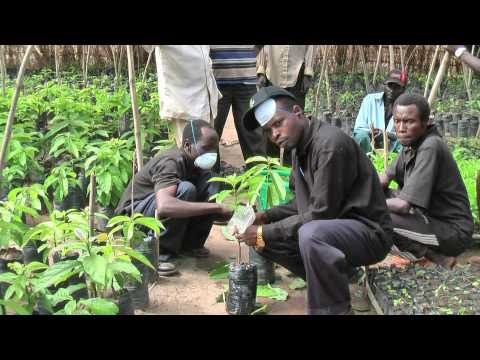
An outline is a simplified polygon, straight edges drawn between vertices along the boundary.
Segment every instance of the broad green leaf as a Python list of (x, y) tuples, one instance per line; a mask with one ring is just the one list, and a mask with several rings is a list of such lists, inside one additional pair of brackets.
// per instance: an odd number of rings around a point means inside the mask
[(217, 280), (222, 279), (227, 279), (229, 275), (229, 263), (225, 261), (215, 264), (215, 265), (209, 272), (209, 278)]
[(165, 229), (165, 228), (162, 223), (158, 220), (152, 217), (141, 217), (143, 218), (135, 219), (135, 223), (145, 226), (153, 230), (157, 233), (160, 233), (160, 229)]
[(118, 249), (121, 251), (122, 251), (132, 258), (137, 260), (139, 261), (153, 270), (156, 270), (153, 266), (145, 256), (132, 249), (128, 247), (122, 247)]
[(280, 196), (280, 201), (284, 200), (286, 196), (286, 192), (283, 180), (282, 179), (278, 173), (274, 171), (271, 172), (272, 177), (272, 181), (275, 187), (277, 192)]
[(87, 274), (92, 280), (94, 282), (103, 286), (105, 286), (105, 277), (107, 266), (107, 262), (105, 258), (101, 256), (97, 255), (89, 255), (82, 259), (84, 269)]
[(6, 300), (0, 300), (0, 305), (2, 305), (12, 310), (17, 314), (20, 315), (31, 315), (32, 313), (28, 306), (22, 305), (17, 302), (18, 301)]
[(82, 300), (78, 303), (85, 306), (92, 314), (97, 315), (114, 315), (118, 314), (119, 310), (118, 306), (113, 302), (105, 299), (99, 298), (89, 298), (91, 299)]
[(268, 162), (267, 158), (260, 156), (252, 156), (254, 157), (250, 157), (246, 160), (245, 161), (246, 164), (249, 164), (255, 162), (260, 162), (264, 163)]
[(289, 289), (295, 290), (293, 289), (302, 289), (306, 287), (307, 285), (307, 283), (301, 278), (296, 278), (288, 285)]
[(257, 296), (262, 297), (267, 297), (276, 300), (282, 301), (286, 301), (288, 297), (288, 292), (282, 289), (277, 287), (273, 287), (269, 284), (265, 285), (258, 285), (257, 288)]
[(59, 283), (66, 280), (77, 272), (74, 271), (82, 264), (77, 260), (65, 260), (56, 263), (51, 266), (46, 270), (40, 274), (40, 282), (43, 287), (48, 287)]
[(108, 269), (112, 271), (114, 274), (118, 273), (131, 275), (131, 276), (139, 282), (141, 282), (141, 274), (139, 271), (132, 263), (124, 261), (116, 261), (108, 265)]

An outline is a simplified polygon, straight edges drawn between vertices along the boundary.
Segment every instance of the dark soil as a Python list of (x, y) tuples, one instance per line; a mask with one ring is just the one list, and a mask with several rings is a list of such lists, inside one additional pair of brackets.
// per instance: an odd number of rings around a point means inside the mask
[(369, 275), (370, 285), (380, 306), (386, 315), (408, 315), (421, 314), (425, 315), (442, 314), (469, 315), (480, 314), (480, 266), (471, 264), (458, 265), (452, 270), (448, 270), (439, 266), (425, 267), (413, 264), (402, 268), (395, 267), (372, 269)]

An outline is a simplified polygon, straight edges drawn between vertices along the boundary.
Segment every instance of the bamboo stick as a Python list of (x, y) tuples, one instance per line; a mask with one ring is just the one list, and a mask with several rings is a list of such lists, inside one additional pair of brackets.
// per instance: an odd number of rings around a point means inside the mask
[(132, 104), (133, 117), (135, 138), (136, 154), (137, 158), (137, 167), (140, 172), (143, 167), (143, 162), (142, 149), (140, 127), (140, 119), (137, 102), (137, 97), (135, 83), (134, 61), (133, 56), (132, 45), (127, 45), (127, 51), (128, 71), (130, 91), (131, 98)]
[(364, 71), (364, 77), (365, 87), (367, 94), (369, 91), (369, 85), (368, 72), (366, 60), (363, 47), (360, 44), (358, 47), (359, 56), (362, 63), (363, 73)]
[(0, 190), (3, 185), (3, 171), (5, 164), (6, 155), (9, 143), (12, 133), (12, 128), (21, 87), (22, 87), (24, 74), (25, 69), (27, 61), (33, 49), (33, 45), (28, 45), (28, 46), (23, 57), (17, 77), (14, 93), (6, 125), (1, 149), (0, 150)]
[(441, 46), (437, 45), (433, 56), (432, 60), (427, 77), (426, 84), (425, 83), (424, 97), (427, 97), (430, 79), (432, 75), (434, 67), (438, 57), (440, 47)]
[(325, 72), (326, 91), (327, 93), (327, 106), (329, 111), (333, 110), (332, 109), (331, 98), (330, 90), (330, 86), (328, 72), (328, 65), (327, 68)]
[(145, 81), (147, 70), (150, 63), (153, 52), (154, 51), (150, 51), (148, 56), (146, 65), (144, 69), (144, 71), (142, 77), (142, 83), (146, 82)]
[(54, 49), (55, 65), (56, 77), (58, 83), (60, 80), (60, 67), (58, 54), (57, 45), (54, 45)]
[(466, 64), (462, 62), (461, 64), (462, 68), (464, 83), (467, 94), (467, 97), (470, 102), (472, 98), (470, 88), (468, 84), (468, 78), (469, 76)]
[(378, 69), (380, 62), (382, 50), (382, 45), (379, 45), (378, 51), (377, 58), (374, 71), (372, 82), (372, 85), (375, 86), (375, 82)]
[(394, 49), (393, 45), (389, 45), (389, 59), (390, 71), (395, 69), (394, 54)]
[(383, 135), (384, 151), (384, 169), (385, 173), (386, 173), (388, 166), (388, 138), (386, 129), (383, 129), (382, 131)]
[(0, 73), (2, 77), (2, 95), (6, 97), (6, 62), (4, 49), (4, 45), (0, 45)]
[(318, 111), (320, 98), (319, 93), (320, 95), (321, 84), (323, 80), (324, 72), (326, 68), (327, 57), (328, 53), (329, 47), (328, 45), (324, 45), (324, 49), (323, 54), (324, 55), (321, 69), (316, 91), (315, 102), (315, 117), (318, 117)]
[(400, 54), (401, 66), (401, 67), (402, 72), (405, 68), (404, 57), (403, 49), (402, 45), (399, 45)]
[(429, 105), (432, 106), (436, 95), (448, 67), (449, 62), (450, 58), (450, 54), (446, 50), (443, 58), (442, 62), (438, 71), (433, 85), (428, 100)]
[(86, 88), (87, 84), (88, 68), (88, 67), (90, 51), (90, 45), (87, 45), (87, 49), (85, 61), (84, 68), (84, 85)]
[(89, 236), (91, 239), (94, 235), (95, 213), (95, 209), (96, 187), (96, 176), (95, 172), (93, 172), (90, 177), (90, 183), (89, 204)]

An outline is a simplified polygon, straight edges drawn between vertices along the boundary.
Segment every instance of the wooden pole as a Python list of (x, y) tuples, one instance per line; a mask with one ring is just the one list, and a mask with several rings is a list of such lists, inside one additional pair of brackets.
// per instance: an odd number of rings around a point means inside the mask
[(386, 129), (385, 129), (383, 130), (382, 131), (383, 135), (384, 151), (384, 172), (386, 173), (388, 166), (388, 138)]
[(450, 58), (450, 55), (448, 51), (445, 51), (445, 53), (435, 79), (432, 89), (428, 98), (428, 102), (430, 106), (432, 106), (436, 95), (448, 67), (449, 62)]
[(23, 57), (17, 77), (14, 93), (5, 129), (2, 145), (0, 152), (0, 190), (3, 185), (3, 171), (5, 164), (6, 155), (9, 143), (12, 133), (12, 128), (19, 96), (23, 83), (24, 73), (27, 61), (33, 49), (33, 45), (28, 45), (28, 46)]
[(2, 95), (6, 97), (6, 62), (4, 49), (4, 45), (0, 45), (0, 74), (2, 77)]
[(143, 74), (142, 79), (142, 83), (146, 82), (145, 81), (147, 70), (150, 63), (153, 52), (154, 51), (151, 51), (148, 56), (147, 61)]
[(138, 109), (137, 98), (135, 83), (134, 62), (132, 45), (127, 45), (127, 51), (128, 71), (130, 91), (132, 105), (134, 128), (135, 140), (137, 163), (137, 167), (139, 171), (143, 169), (143, 162), (142, 149), (140, 127), (140, 118)]
[(89, 205), (89, 236), (91, 239), (94, 235), (95, 215), (95, 209), (96, 187), (96, 174), (93, 172), (90, 177), (90, 184)]
[(375, 86), (375, 82), (377, 73), (381, 58), (382, 49), (382, 45), (379, 45), (378, 51), (377, 58), (374, 71), (372, 82), (372, 85)]
[(394, 49), (393, 45), (389, 45), (389, 58), (390, 64), (389, 62), (390, 67), (390, 71), (395, 69), (394, 54)]
[(60, 80), (60, 70), (59, 72), (60, 67), (58, 53), (57, 47), (58, 46), (54, 45), (54, 50), (55, 64), (56, 78), (58, 83)]
[(358, 50), (361, 62), (362, 62), (362, 66), (364, 74), (364, 79), (366, 92), (368, 93), (369, 91), (369, 85), (368, 72), (366, 60), (364, 50), (362, 45), (358, 45)]
[(471, 98), (471, 93), (470, 88), (468, 84), (469, 72), (468, 74), (467, 66), (463, 62), (461, 63), (463, 74), (464, 82), (467, 94), (468, 100), (471, 101), (472, 97)]
[(315, 116), (318, 117), (318, 110), (320, 98), (320, 91), (323, 78), (326, 67), (328, 52), (329, 48), (328, 44), (324, 46), (323, 56), (323, 60), (319, 78), (316, 91), (315, 102)]
[(399, 47), (400, 52), (401, 66), (401, 67), (402, 72), (405, 68), (405, 64), (404, 59), (403, 49), (401, 45)]
[(432, 60), (427, 77), (426, 84), (425, 83), (424, 97), (427, 97), (430, 79), (432, 75), (434, 67), (438, 57), (440, 47), (441, 46), (437, 45), (433, 56)]
[(88, 68), (89, 59), (90, 49), (90, 45), (87, 45), (86, 55), (84, 61), (85, 59), (84, 70), (84, 85), (86, 88), (87, 84)]

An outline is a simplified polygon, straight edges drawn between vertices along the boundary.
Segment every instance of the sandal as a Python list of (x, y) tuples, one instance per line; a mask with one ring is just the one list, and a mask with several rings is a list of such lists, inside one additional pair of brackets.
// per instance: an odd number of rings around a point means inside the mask
[(169, 276), (174, 274), (178, 272), (178, 270), (174, 264), (167, 262), (160, 262), (157, 268), (158, 275), (161, 276)]

